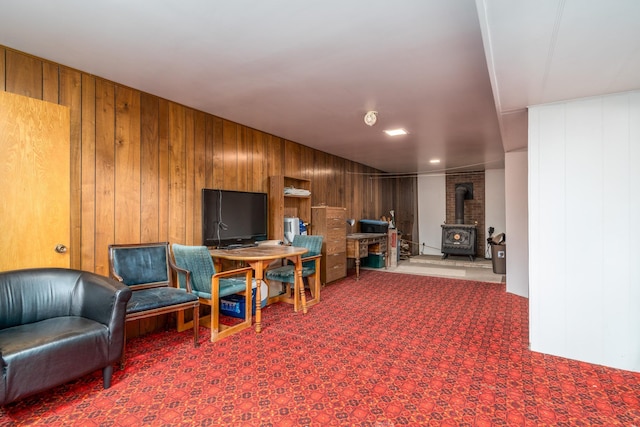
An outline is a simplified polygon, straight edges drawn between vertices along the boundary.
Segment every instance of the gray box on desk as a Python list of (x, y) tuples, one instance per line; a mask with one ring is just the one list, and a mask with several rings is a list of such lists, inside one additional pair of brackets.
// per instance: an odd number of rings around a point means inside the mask
[(387, 233), (389, 225), (387, 222), (378, 220), (365, 220), (359, 220), (360, 226), (360, 233)]

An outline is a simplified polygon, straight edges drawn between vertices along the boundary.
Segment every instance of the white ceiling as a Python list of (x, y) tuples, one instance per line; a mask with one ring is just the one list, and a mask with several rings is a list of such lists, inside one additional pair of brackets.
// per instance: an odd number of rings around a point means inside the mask
[[(69, 66), (308, 146), (386, 171), (405, 174), (488, 169), (504, 167), (504, 152), (526, 148), (526, 106), (640, 88), (640, 1), (636, 0), (252, 0), (55, 0), (4, 0), (0, 7), (0, 44)], [(394, 139), (382, 133), (383, 128), (403, 127), (411, 133)], [(369, 128), (362, 120), (368, 110), (379, 111), (379, 123)], [(428, 163), (431, 158), (441, 158), (439, 166)]]

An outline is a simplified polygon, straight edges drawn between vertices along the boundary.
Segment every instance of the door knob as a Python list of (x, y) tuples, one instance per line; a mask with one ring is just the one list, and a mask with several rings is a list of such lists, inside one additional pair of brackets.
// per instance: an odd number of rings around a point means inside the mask
[(58, 253), (62, 254), (66, 253), (68, 249), (65, 245), (61, 244), (58, 244), (57, 246), (56, 244), (55, 251)]

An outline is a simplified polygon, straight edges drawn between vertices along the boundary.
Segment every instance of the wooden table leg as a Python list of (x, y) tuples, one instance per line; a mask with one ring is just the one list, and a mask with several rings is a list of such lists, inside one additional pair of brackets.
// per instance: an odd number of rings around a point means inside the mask
[(263, 261), (257, 261), (255, 262), (249, 263), (254, 271), (254, 277), (256, 281), (256, 298), (255, 321), (255, 329), (256, 333), (261, 333), (261, 286), (263, 278), (264, 272), (264, 265)]
[(300, 300), (302, 305), (303, 313), (306, 314), (307, 312), (306, 296), (304, 286), (302, 275), (302, 264), (301, 257), (297, 256), (295, 263), (295, 281), (294, 288), (298, 287), (294, 290), (294, 294), (297, 290), (300, 296)]

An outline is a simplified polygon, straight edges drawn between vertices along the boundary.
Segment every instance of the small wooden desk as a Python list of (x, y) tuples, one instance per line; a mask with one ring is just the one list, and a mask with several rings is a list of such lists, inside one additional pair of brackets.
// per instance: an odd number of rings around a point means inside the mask
[(264, 269), (272, 262), (279, 259), (291, 260), (294, 263), (296, 272), (295, 278), (294, 291), (299, 290), (303, 310), (303, 314), (307, 312), (306, 300), (302, 278), (302, 265), (301, 256), (309, 251), (307, 248), (277, 245), (264, 245), (254, 247), (225, 250), (219, 249), (210, 249), (209, 251), (214, 261), (216, 267), (216, 271), (221, 271), (221, 260), (243, 261), (250, 265), (254, 272), (254, 277), (258, 283), (256, 291), (256, 310), (255, 317), (256, 321), (255, 328), (256, 332), (261, 332), (261, 283), (264, 277)]
[(356, 273), (356, 280), (359, 280), (359, 275), (360, 259), (368, 256), (372, 245), (379, 245), (378, 252), (382, 253), (385, 259), (385, 268), (388, 267), (387, 250), (387, 233), (355, 233), (347, 235), (347, 258), (355, 259)]

